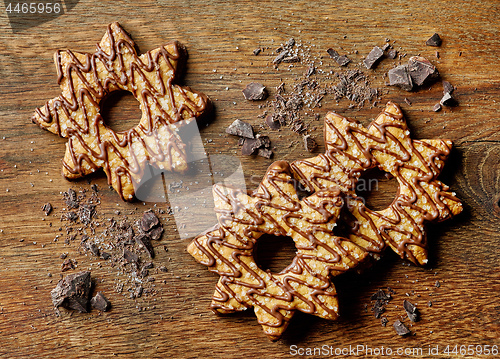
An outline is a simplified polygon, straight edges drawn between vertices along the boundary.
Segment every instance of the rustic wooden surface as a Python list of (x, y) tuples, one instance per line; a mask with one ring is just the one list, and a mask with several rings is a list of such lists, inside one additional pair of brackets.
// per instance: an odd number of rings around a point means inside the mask
[[(81, 0), (71, 10), (54, 20), (13, 33), (5, 12), (0, 13), (0, 202), (0, 356), (5, 358), (141, 357), (291, 357), (291, 347), (304, 348), (364, 346), (397, 349), (423, 348), (422, 356), (428, 356), (428, 347), (439, 346), (440, 357), (459, 356), (442, 354), (447, 345), (500, 345), (500, 273), (498, 269), (500, 245), (500, 176), (499, 93), (498, 60), (500, 56), (498, 1), (447, 2), (353, 1), (291, 1), (191, 1), (93, 2)], [(207, 310), (217, 277), (195, 262), (185, 251), (188, 240), (179, 238), (170, 221), (164, 219), (166, 234), (157, 248), (167, 245), (169, 252), (157, 250), (156, 266), (165, 265), (169, 270), (156, 285), (160, 292), (153, 298), (130, 299), (113, 291), (117, 272), (105, 265), (97, 267), (96, 260), (78, 253), (76, 246), (52, 241), (58, 233), (62, 204), (60, 192), (70, 188), (90, 188), (87, 180), (70, 183), (60, 176), (65, 140), (38, 128), (29, 121), (34, 109), (59, 93), (51, 54), (59, 48), (91, 52), (104, 33), (107, 24), (118, 20), (144, 52), (174, 38), (187, 45), (190, 56), (184, 83), (207, 94), (216, 104), (212, 123), (200, 131), (208, 153), (234, 155), (241, 159), (250, 189), (256, 187), (250, 176), (260, 178), (273, 160), (292, 160), (309, 157), (297, 135), (286, 129), (278, 133), (260, 127), (258, 103), (245, 102), (240, 90), (250, 81), (260, 81), (273, 92), (282, 79), (291, 83), (305, 71), (300, 63), (288, 71), (285, 65), (276, 70), (271, 66), (272, 50), (291, 37), (310, 47), (311, 55), (324, 58), (323, 69), (339, 69), (325, 52), (328, 47), (341, 48), (354, 60), (348, 67), (355, 69), (372, 47), (390, 39), (403, 53), (425, 55), (437, 66), (443, 78), (455, 85), (459, 106), (435, 113), (430, 109), (441, 98), (441, 85), (409, 94), (384, 85), (383, 74), (396, 62), (384, 60), (372, 73), (372, 85), (383, 89), (383, 100), (376, 108), (347, 109), (350, 102), (325, 99), (318, 113), (334, 110), (363, 121), (376, 116), (387, 99), (400, 103), (416, 138), (451, 138), (456, 146), (442, 176), (463, 201), (465, 210), (457, 219), (429, 227), (431, 262), (426, 268), (405, 265), (391, 253), (366, 272), (335, 278), (341, 302), (341, 320), (328, 321), (301, 314), (296, 316), (280, 341), (272, 344), (264, 335), (253, 314), (218, 317)], [(63, 250), (79, 261), (79, 270), (91, 267), (99, 290), (104, 291), (113, 304), (111, 312), (55, 316), (49, 296), (59, 277)], [(235, 139), (222, 131), (236, 118), (249, 120), (260, 133), (269, 133), (276, 151), (272, 160), (240, 156)], [(100, 217), (111, 217), (116, 209), (140, 213), (154, 204), (122, 203), (117, 194), (108, 188), (103, 173), (90, 179), (101, 187)], [(422, 320), (412, 325), (413, 337), (398, 338), (391, 325), (403, 313), (402, 303), (405, 298), (419, 305)], [(387, 308), (388, 326), (383, 328), (370, 311), (370, 294), (389, 285), (397, 292)], [(132, 125), (138, 112), (134, 99), (122, 99), (123, 115), (112, 109), (114, 115)], [(436, 31), (443, 37), (439, 60), (435, 56), (436, 48), (425, 46), (424, 41)], [(288, 247), (273, 265), (283, 267), (292, 255)], [(46, 220), (40, 206), (50, 201), (56, 208)], [(321, 142), (321, 120), (312, 133)], [(256, 47), (271, 47), (258, 56), (251, 55)], [(412, 102), (411, 107), (402, 101), (406, 97)]]

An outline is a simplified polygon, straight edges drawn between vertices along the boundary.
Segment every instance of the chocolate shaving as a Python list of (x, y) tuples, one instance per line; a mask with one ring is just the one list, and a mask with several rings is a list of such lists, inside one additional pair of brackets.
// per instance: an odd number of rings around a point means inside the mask
[(90, 301), (91, 306), (96, 309), (104, 312), (110, 309), (111, 304), (108, 300), (102, 293), (103, 292), (98, 292)]
[(418, 310), (416, 306), (410, 302), (406, 300), (404, 300), (403, 305), (404, 308), (407, 314), (407, 315), (411, 322), (417, 322), (419, 318), (418, 311)]
[(397, 334), (401, 336), (405, 336), (411, 333), (407, 326), (398, 319), (394, 322), (393, 326)]
[(389, 81), (391, 86), (398, 86), (402, 89), (406, 91), (411, 91), (413, 87), (412, 79), (409, 74), (408, 67), (407, 65), (401, 65), (388, 71)]
[(89, 270), (68, 275), (59, 281), (57, 285), (51, 292), (51, 296), (52, 302), (55, 308), (62, 306), (69, 309), (73, 309), (82, 312), (88, 312), (88, 305), (91, 288), (91, 276)]
[(69, 188), (68, 191), (63, 193), (63, 196), (65, 200), (66, 205), (68, 209), (75, 209), (79, 207), (79, 204), (76, 193), (73, 189)]
[(392, 49), (388, 51), (387, 56), (390, 59), (394, 59), (397, 57), (398, 51), (396, 49)]
[(61, 272), (63, 272), (74, 269), (75, 267), (75, 265), (72, 259), (66, 258), (66, 255), (65, 256), (66, 259), (65, 259), (61, 265)]
[(275, 121), (273, 116), (271, 115), (267, 115), (265, 119), (266, 124), (268, 125), (270, 129), (275, 130), (277, 130), (281, 128), (280, 122), (279, 121)]
[(435, 33), (426, 41), (426, 45), (435, 47), (439, 47), (442, 43), (442, 41), (440, 37), (437, 33)]
[(159, 225), (159, 220), (155, 214), (150, 210), (145, 212), (144, 212), (143, 216), (140, 222), (141, 228), (143, 231), (147, 232)]
[(346, 66), (351, 60), (345, 55), (339, 55), (338, 52), (331, 48), (330, 47), (327, 51), (331, 58), (335, 60), (339, 66)]
[(146, 250), (150, 258), (153, 259), (155, 255), (153, 247), (150, 240), (149, 236), (144, 234), (140, 234), (134, 237), (134, 238), (136, 242), (138, 245)]
[(442, 98), (440, 101), (440, 104), (444, 106), (456, 106), (457, 104), (456, 100), (454, 99), (450, 93), (446, 93)]
[(259, 156), (269, 159), (272, 157), (273, 153), (271, 150), (264, 148), (259, 148), (257, 154)]
[(42, 206), (42, 211), (44, 211), (46, 216), (47, 216), (51, 213), (53, 208), (51, 204), (49, 203), (47, 203)]
[(367, 56), (363, 62), (366, 68), (369, 69), (373, 68), (374, 65), (383, 57), (384, 53), (384, 52), (380, 47), (376, 46), (370, 51), (370, 52)]
[[(245, 98), (246, 99), (252, 101), (257, 101), (266, 99), (268, 95), (266, 88), (261, 84), (255, 82), (251, 82), (253, 83), (248, 84), (243, 91), (242, 91)], [(284, 61), (284, 59), (281, 60)]]
[(440, 103), (436, 103), (433, 107), (433, 111), (435, 112), (439, 112), (442, 108), (442, 107)]
[(453, 85), (451, 85), (451, 83), (447, 81), (443, 80), (442, 82), (443, 88), (443, 95), (447, 94), (447, 93), (451, 95), (453, 93), (454, 89)]
[(316, 141), (309, 135), (304, 135), (304, 137), (303, 137), (305, 149), (309, 152), (313, 152), (317, 149), (318, 145)]
[(257, 48), (253, 50), (253, 55), (257, 56), (258, 55), (259, 55), (262, 50), (261, 48)]
[(230, 126), (226, 128), (225, 132), (229, 134), (238, 136), (252, 139), (255, 138), (254, 132), (252, 126), (249, 124), (241, 120), (237, 119)]

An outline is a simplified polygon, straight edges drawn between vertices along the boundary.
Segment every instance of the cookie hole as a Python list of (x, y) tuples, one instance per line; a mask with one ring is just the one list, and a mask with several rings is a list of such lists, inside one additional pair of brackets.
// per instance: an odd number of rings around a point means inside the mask
[(366, 206), (372, 210), (379, 211), (386, 209), (393, 201), (398, 192), (398, 183), (396, 178), (389, 174), (377, 168), (375, 168), (365, 172), (358, 182), (356, 188), (356, 193), (359, 197), (364, 199)]
[(269, 270), (273, 273), (279, 273), (291, 264), (296, 254), (296, 249), (295, 244), (292, 238), (287, 236), (276, 236), (269, 234), (263, 234), (258, 240), (254, 248), (254, 258), (258, 266), (263, 270)]
[(139, 103), (131, 93), (126, 91), (114, 91), (107, 96), (101, 103), (101, 116), (103, 117), (105, 124), (115, 132), (121, 132), (126, 131), (138, 125), (142, 115), (140, 108)]

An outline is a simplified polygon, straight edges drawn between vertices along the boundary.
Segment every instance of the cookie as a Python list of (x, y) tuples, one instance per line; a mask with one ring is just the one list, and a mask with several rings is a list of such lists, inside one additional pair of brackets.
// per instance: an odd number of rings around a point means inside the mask
[[(107, 175), (108, 181), (124, 200), (132, 200), (134, 196), (134, 186), (138, 186), (148, 163), (160, 169), (182, 173), (188, 171), (187, 146), (179, 134), (183, 127), (193, 123), (210, 109), (210, 102), (204, 94), (192, 90), (188, 87), (174, 84), (188, 55), (181, 43), (173, 41), (138, 56), (134, 42), (116, 21), (109, 25), (106, 33), (93, 53), (74, 52), (70, 50), (58, 50), (54, 57), (62, 93), (35, 111), (32, 121), (45, 129), (62, 137), (68, 138), (63, 164), (63, 175), (69, 179), (79, 178), (102, 168)], [(131, 92), (140, 104), (142, 115), (138, 125), (126, 131), (116, 132), (107, 126), (100, 114), (100, 105), (109, 93), (120, 90)]]
[[(462, 212), (462, 205), (454, 192), (450, 192), (448, 187), (437, 179), (452, 148), (452, 141), (437, 139), (425, 140), (416, 140), (411, 138), (409, 129), (399, 106), (389, 101), (382, 113), (366, 128), (359, 123), (331, 112), (327, 114), (325, 121), (325, 140), (326, 152), (315, 157), (293, 162), (291, 166), (295, 177), (311, 192), (333, 188), (337, 188), (346, 195), (346, 207), (352, 218), (350, 240), (377, 257), (388, 245), (400, 256), (418, 264), (427, 264), (427, 243), (424, 223), (431, 221), (441, 221)], [(398, 193), (387, 209), (375, 211), (367, 207), (363, 199), (356, 195), (355, 189), (362, 172), (377, 167), (397, 178), (399, 187)]]
[[(187, 251), (198, 261), (220, 276), (211, 305), (212, 310), (219, 313), (227, 313), (244, 310), (253, 307), (256, 315), (266, 334), (273, 340), (279, 339), (295, 312), (299, 311), (329, 319), (338, 318), (338, 305), (337, 294), (330, 277), (344, 272), (358, 265), (368, 255), (365, 250), (348, 239), (335, 236), (333, 230), (344, 202), (339, 188), (320, 190), (305, 198), (299, 198), (297, 191), (298, 183), (292, 176), (291, 168), (286, 161), (278, 161), (271, 165), (259, 186), (253, 193), (247, 193), (238, 189), (215, 184), (213, 191), (218, 224), (192, 241)], [(265, 233), (278, 236), (290, 236), (294, 241), (297, 251), (292, 263), (278, 274), (260, 268), (255, 261), (254, 252), (259, 239)]]

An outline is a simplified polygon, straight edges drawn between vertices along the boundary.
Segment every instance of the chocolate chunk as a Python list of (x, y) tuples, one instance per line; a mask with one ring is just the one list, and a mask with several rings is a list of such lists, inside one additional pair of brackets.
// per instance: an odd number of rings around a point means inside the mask
[(90, 301), (91, 306), (96, 309), (104, 312), (110, 309), (111, 304), (107, 299), (102, 293), (103, 292), (98, 292)]
[(436, 103), (433, 107), (433, 111), (435, 112), (439, 112), (442, 108), (442, 107), (440, 103)]
[(272, 115), (268, 115), (265, 120), (266, 124), (273, 130), (277, 130), (280, 129), (281, 125), (279, 121), (275, 121), (273, 116)]
[(370, 52), (363, 62), (366, 68), (369, 69), (373, 68), (373, 67), (382, 57), (384, 53), (384, 52), (380, 47), (376, 46), (370, 51)]
[(340, 55), (339, 56), (338, 52), (331, 48), (330, 47), (327, 51), (327, 52), (330, 56), (332, 59), (336, 60), (338, 59)]
[(387, 316), (386, 318), (385, 316), (381, 318), (381, 324), (384, 328), (388, 322)]
[(303, 136), (303, 137), (305, 149), (309, 152), (313, 152), (317, 149), (318, 145), (316, 141), (309, 135), (308, 135)]
[(259, 156), (269, 159), (272, 157), (273, 153), (271, 150), (264, 148), (259, 148), (257, 154)]
[(383, 300), (381, 301), (387, 300), (391, 300), (392, 298), (392, 296), (388, 293), (386, 294), (383, 289), (378, 289), (378, 291), (373, 294), (372, 295), (370, 298), (372, 300)]
[(457, 104), (456, 100), (452, 97), (450, 93), (446, 93), (442, 98), (440, 101), (440, 104), (444, 106), (456, 106)]
[(258, 55), (259, 55), (262, 50), (261, 48), (258, 48), (253, 50), (253, 55), (257, 56)]
[(248, 84), (243, 91), (242, 91), (245, 98), (245, 99), (253, 101), (263, 100), (267, 98), (268, 94), (266, 88), (261, 84), (255, 82), (251, 82), (253, 83)]
[(340, 56), (338, 53), (338, 52), (331, 48), (330, 47), (327, 51), (330, 56), (336, 61), (339, 66), (346, 66), (351, 60), (345, 55)]
[(395, 59), (397, 57), (398, 51), (396, 49), (392, 49), (388, 51), (387, 56), (387, 57), (391, 59)]
[(447, 81), (443, 80), (442, 82), (443, 88), (443, 95), (447, 94), (447, 93), (451, 95), (453, 93), (454, 89), (453, 85), (451, 85), (451, 83)]
[(90, 205), (86, 204), (84, 205), (80, 205), (78, 211), (78, 216), (82, 224), (89, 224), (91, 220), (95, 213), (95, 205)]
[(140, 234), (134, 237), (134, 238), (137, 244), (143, 248), (148, 252), (150, 258), (153, 259), (155, 255), (153, 247), (150, 240), (149, 236), (144, 234)]
[(388, 71), (389, 81), (391, 86), (398, 86), (402, 89), (406, 91), (411, 91), (413, 87), (412, 79), (409, 74), (408, 67), (405, 65), (401, 65)]
[(273, 63), (276, 65), (280, 64), (283, 60), (285, 57), (289, 55), (287, 51), (282, 51), (273, 59)]
[(390, 47), (391, 45), (388, 43), (386, 43), (382, 48), (383, 51), (387, 51)]
[(123, 258), (129, 263), (137, 264), (139, 260), (139, 258), (137, 254), (130, 251), (126, 249), (124, 249), (123, 254)]
[[(282, 62), (285, 63), (291, 63), (300, 62), (300, 58), (298, 56), (294, 55), (292, 56), (287, 56), (282, 59)], [(267, 98), (267, 94), (266, 92), (266, 96)]]
[(256, 139), (245, 138), (245, 140), (242, 146), (242, 148), (241, 153), (244, 155), (251, 155), (255, 153), (260, 146), (259, 145), (259, 141)]
[(63, 272), (74, 269), (75, 267), (75, 265), (72, 259), (66, 258), (61, 265), (61, 272)]
[(87, 242), (86, 244), (86, 248), (94, 255), (99, 257), (100, 255), (100, 250), (98, 246), (93, 242)]
[(437, 33), (435, 33), (426, 41), (426, 45), (431, 46), (438, 47), (441, 45), (442, 41), (440, 37)]
[(76, 222), (77, 218), (78, 220), (78, 215), (73, 211), (69, 211), (71, 212), (67, 212), (65, 215), (66, 220), (67, 220), (71, 222)]
[(411, 322), (415, 322), (418, 321), (418, 311), (416, 306), (410, 302), (404, 299), (403, 306)]
[(373, 310), (375, 318), (379, 319), (384, 312), (385, 312), (385, 308), (383, 304), (381, 302), (377, 301), (377, 303), (373, 308)]
[(237, 119), (230, 126), (226, 128), (225, 132), (229, 134), (238, 136), (252, 139), (255, 137), (253, 129), (251, 125), (241, 120)]
[(107, 260), (110, 258), (111, 258), (111, 254), (110, 254), (106, 252), (101, 251), (100, 256), (102, 259)]
[(47, 203), (42, 206), (42, 210), (44, 211), (46, 216), (47, 216), (51, 213), (53, 208), (51, 204), (49, 203)]
[(403, 336), (405, 336), (411, 333), (407, 326), (398, 319), (394, 322), (393, 326), (398, 335)]
[(159, 226), (158, 227), (153, 229), (148, 233), (151, 239), (154, 240), (160, 240), (161, 237), (164, 230), (163, 231), (163, 227)]
[(409, 59), (408, 64), (408, 70), (414, 84), (421, 87), (424, 83), (429, 82), (439, 77), (439, 73), (434, 65), (430, 61), (423, 57), (419, 56), (414, 56)]
[(147, 232), (151, 230), (153, 228), (159, 225), (159, 220), (155, 214), (150, 210), (145, 212), (144, 213), (140, 221), (141, 229), (146, 232)]
[(57, 285), (51, 292), (51, 296), (52, 302), (55, 308), (62, 306), (82, 312), (88, 312), (88, 305), (91, 288), (91, 276), (89, 271), (83, 271), (69, 275), (59, 281)]
[(260, 148), (270, 148), (271, 144), (271, 142), (268, 136), (259, 136), (257, 139), (256, 145)]

